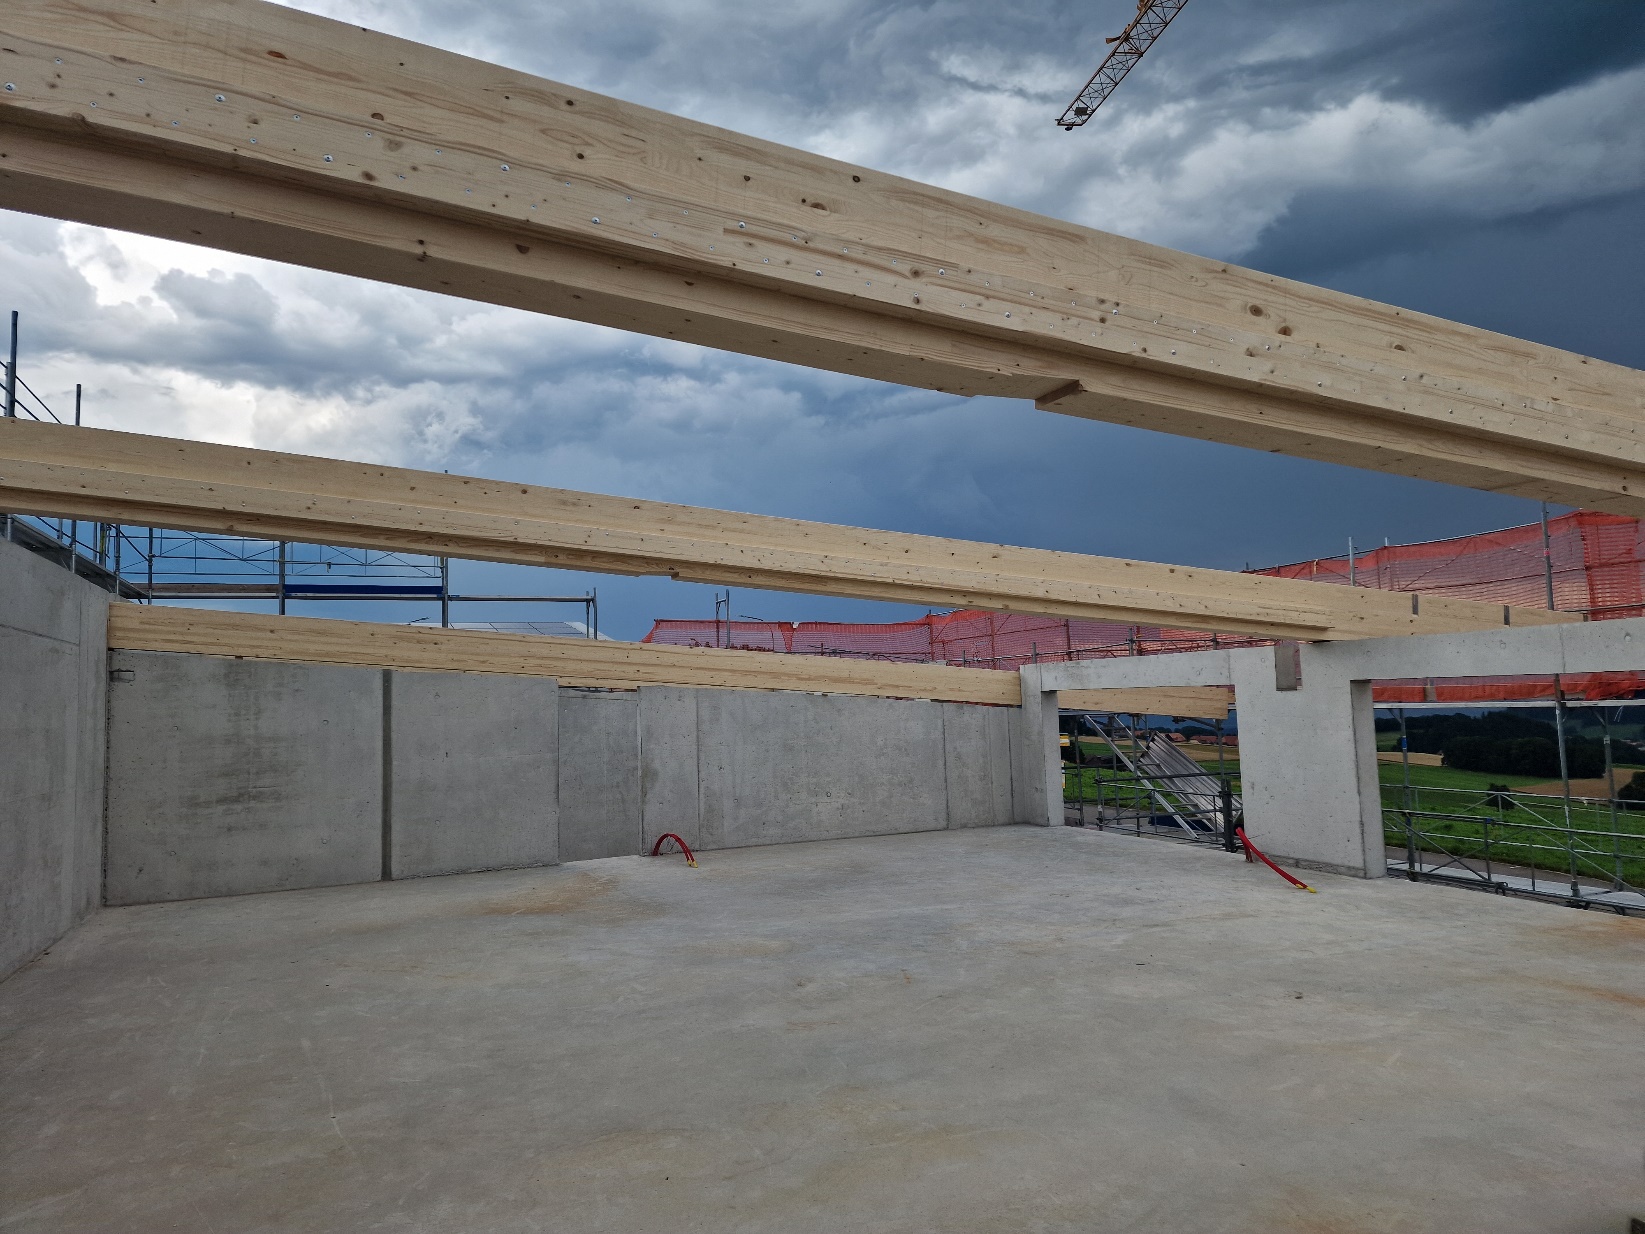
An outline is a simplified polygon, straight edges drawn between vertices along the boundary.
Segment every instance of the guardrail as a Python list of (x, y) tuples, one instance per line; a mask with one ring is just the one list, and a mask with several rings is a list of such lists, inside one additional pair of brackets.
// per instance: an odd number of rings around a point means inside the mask
[(1503, 894), (1549, 899), (1581, 907), (1602, 907), (1621, 913), (1645, 915), (1645, 813), (1635, 813), (1636, 803), (1613, 798), (1555, 798), (1503, 789), (1480, 790), (1385, 784), (1382, 788), (1382, 814), (1391, 872), (1411, 878), (1464, 884)]
[(1203, 789), (1207, 773), (1139, 774), (1129, 771), (1116, 759), (1111, 767), (1099, 760), (1064, 764), (1064, 821), (1070, 825), (1103, 829), (1131, 830), (1134, 834), (1157, 834), (1199, 843), (1216, 844), (1231, 852), (1240, 850), (1236, 830), (1242, 820), (1236, 804), (1236, 785), (1232, 776), (1217, 778), (1219, 792), (1216, 801), (1207, 802)]

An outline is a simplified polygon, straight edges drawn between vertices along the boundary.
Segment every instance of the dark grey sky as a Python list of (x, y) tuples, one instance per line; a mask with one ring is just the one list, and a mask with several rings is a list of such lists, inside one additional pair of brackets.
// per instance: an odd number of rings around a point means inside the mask
[[(770, 7), (711, 0), (495, 0), (305, 0), (300, 6), (668, 110), (1100, 227), (1645, 368), (1645, 4), (1635, 0), (1271, 0), (1194, 0), (1094, 121), (1071, 135), (1051, 124), (1134, 10), (1133, 0), (889, 3), (831, 0)], [(26, 374), (44, 393), (85, 381), (91, 423), (848, 523), (1231, 568), (1343, 551), (1349, 535), (1366, 544), (1458, 534), (1534, 519), (1535, 506), (1511, 499), (1067, 419), (1005, 401), (953, 399), (81, 227), (0, 213), (0, 277), (26, 320)], [(666, 581), (598, 579), (608, 629), (636, 638), (655, 616), (708, 615), (710, 590)], [(735, 611), (766, 617), (876, 620), (912, 612), (904, 607), (741, 592)], [(469, 566), (463, 588), (575, 589), (586, 580)]]

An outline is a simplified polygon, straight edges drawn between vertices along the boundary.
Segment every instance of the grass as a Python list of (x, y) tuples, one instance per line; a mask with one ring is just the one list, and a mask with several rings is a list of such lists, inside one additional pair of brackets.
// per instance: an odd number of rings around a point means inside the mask
[[(1613, 828), (1609, 805), (1573, 800), (1568, 830), (1562, 799), (1512, 791), (1547, 781), (1544, 777), (1503, 775), (1413, 764), (1409, 770), (1416, 847), (1423, 852), (1541, 869), (1568, 876), (1573, 854), (1579, 877), (1588, 883), (1608, 883), (1615, 874), (1634, 887), (1645, 887), (1645, 812), (1618, 810)], [(1064, 801), (1078, 801), (1082, 779), (1086, 801), (1152, 814), (1159, 806), (1125, 774), (1064, 764)], [(1407, 843), (1403, 814), (1405, 769), (1399, 764), (1379, 763), (1386, 843), (1402, 849)], [(1505, 785), (1514, 808), (1505, 810), (1489, 786)], [(1236, 795), (1240, 792), (1237, 759), (1226, 763)], [(1618, 768), (1618, 783), (1625, 783), (1635, 768)], [(1090, 756), (1098, 755), (1097, 743), (1086, 744)], [(1215, 765), (1204, 766), (1214, 777)]]
[[(1078, 802), (1082, 787), (1087, 804), (1116, 808), (1134, 816), (1150, 817), (1164, 812), (1164, 805), (1183, 806), (1182, 800), (1167, 790), (1155, 795), (1140, 787), (1129, 773), (1108, 771), (1097, 767), (1076, 768), (1072, 763), (1063, 764), (1064, 802)], [(1236, 798), (1240, 791), (1237, 760), (1229, 759), (1226, 764)], [(1215, 764), (1201, 766), (1215, 779), (1217, 769)], [(1208, 823), (1220, 827), (1220, 819), (1204, 819)], [(1097, 756), (1097, 750), (1088, 748), (1091, 756)], [(1131, 817), (1127, 822), (1139, 822), (1139, 818)], [(1103, 753), (1109, 752), (1104, 744)]]
[[(1510, 789), (1519, 789), (1535, 784), (1547, 784), (1558, 777), (1514, 775), (1470, 771), (1454, 768), (1413, 764), (1409, 769), (1410, 784), (1419, 788), (1437, 788), (1487, 791), (1492, 784), (1504, 785)], [(1404, 781), (1404, 767), (1398, 763), (1379, 763), (1379, 779), (1384, 786), (1400, 786)], [(1619, 788), (1627, 784), (1636, 771), (1645, 769), (1627, 765), (1618, 765), (1615, 769), (1615, 782)]]
[[(1503, 784), (1511, 789), (1546, 782), (1546, 777), (1503, 775), (1469, 771), (1448, 767), (1441, 767), (1413, 764), (1410, 768), (1410, 782), (1417, 787), (1487, 790), (1491, 784)], [(1401, 785), (1404, 779), (1404, 767), (1398, 763), (1378, 763), (1379, 777), (1383, 785)]]
[[(1497, 795), (1486, 791), (1491, 783), (1506, 785), (1510, 790), (1545, 781), (1536, 777), (1493, 775), (1450, 768), (1413, 766), (1410, 770), (1410, 807), (1417, 848), (1423, 852), (1527, 866), (1568, 874), (1574, 861), (1577, 874), (1587, 881), (1608, 882), (1615, 874), (1634, 887), (1645, 887), (1645, 813), (1619, 809), (1613, 822), (1609, 804), (1573, 800), (1568, 828), (1561, 798), (1512, 792)], [(1381, 764), (1380, 771), (1386, 843), (1397, 848), (1407, 844), (1404, 820), (1406, 793), (1399, 764)]]

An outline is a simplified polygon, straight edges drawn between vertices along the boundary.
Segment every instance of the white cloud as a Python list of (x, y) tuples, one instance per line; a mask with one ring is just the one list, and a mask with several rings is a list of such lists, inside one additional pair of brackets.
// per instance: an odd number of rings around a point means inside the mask
[[(1147, 555), (1162, 532), (1147, 519), (1109, 518), (1103, 493), (1155, 491), (1205, 467), (1208, 448), (1117, 433), (983, 401), (972, 403), (177, 244), (13, 215), (0, 215), (0, 280), (25, 314), (25, 374), (62, 410), (83, 380), (92, 424), (794, 515)], [(301, 0), (297, 5), (899, 173), (1146, 239), (1232, 259), (1275, 232), (1308, 194), (1375, 195), (1398, 209), (1485, 222), (1578, 205), (1645, 185), (1645, 68), (1626, 69), (1469, 119), (1453, 118), (1385, 73), (1354, 82), (1311, 63), (1387, 33), (1390, 2), (1293, 7), (1286, 22), (1256, 29), (1234, 9), (1191, 9), (1092, 127), (1066, 135), (1051, 121), (1094, 66), (1100, 29), (1070, 31), (1058, 5), (1031, 2), (1009, 13), (976, 0), (886, 4), (857, 0), (752, 8), (716, 0), (573, 0), (552, 6), (431, 0)], [(1146, 449), (1178, 468), (1138, 466)], [(1176, 527), (1204, 513), (1165, 512)], [(1203, 477), (1193, 491), (1230, 492)]]

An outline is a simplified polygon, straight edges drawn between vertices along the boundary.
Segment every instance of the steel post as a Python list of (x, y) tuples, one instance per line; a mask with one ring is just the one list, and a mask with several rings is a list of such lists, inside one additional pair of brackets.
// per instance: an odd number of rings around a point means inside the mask
[(1617, 794), (1610, 722), (1602, 708), (1599, 713), (1603, 732), (1603, 750), (1608, 803), (1609, 827), (1613, 843), (1613, 890), (1620, 891), (1624, 889), (1625, 883), (1622, 877), (1622, 862), (1617, 814)]
[(19, 340), (19, 313), (13, 309), (10, 318), (10, 342), (4, 398), (4, 416), (13, 419), (16, 415), (16, 390)]
[(1540, 519), (1546, 594), (1546, 606), (1550, 611), (1556, 608), (1550, 532), (1548, 518), (1548, 507), (1546, 502), (1541, 502)]
[(1573, 898), (1580, 898), (1572, 827), (1571, 794), (1567, 745), (1566, 704), (1560, 677), (1555, 674), (1555, 712), (1559, 767), (1562, 787), (1562, 805), (1570, 891)]

